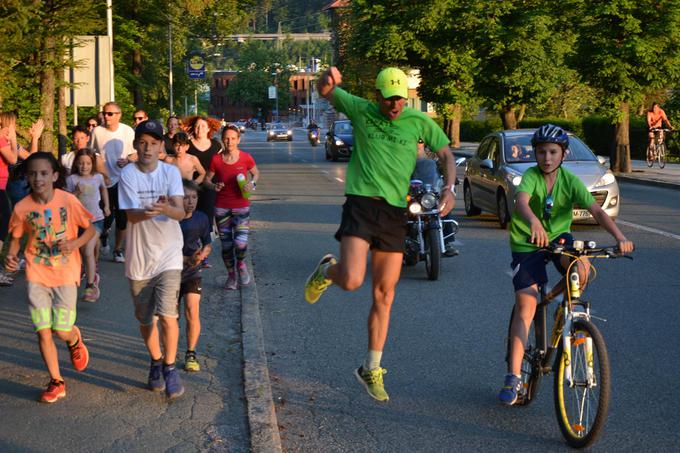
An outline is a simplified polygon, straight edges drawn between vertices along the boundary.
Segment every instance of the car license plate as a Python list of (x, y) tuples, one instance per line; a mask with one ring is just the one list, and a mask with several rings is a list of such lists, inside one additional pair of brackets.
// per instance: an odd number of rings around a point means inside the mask
[(590, 215), (589, 211), (580, 209), (577, 209), (573, 210), (573, 218), (586, 218), (590, 217)]

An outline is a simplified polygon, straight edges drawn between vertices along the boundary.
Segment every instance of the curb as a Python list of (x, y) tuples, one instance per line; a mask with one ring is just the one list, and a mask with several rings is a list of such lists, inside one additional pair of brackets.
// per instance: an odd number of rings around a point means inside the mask
[(617, 173), (615, 175), (618, 181), (620, 181), (643, 185), (648, 185), (662, 187), (676, 190), (680, 190), (680, 184), (657, 180), (636, 178)]
[(252, 262), (248, 254), (248, 266), (251, 270), (251, 284), (240, 289), (241, 303), (241, 321), (243, 356), (244, 392), (247, 405), (247, 413), (250, 430), (250, 438), (251, 450), (256, 453), (263, 452), (282, 452), (282, 448), (277, 419), (272, 395), (267, 361), (264, 346), (264, 341), (257, 290)]

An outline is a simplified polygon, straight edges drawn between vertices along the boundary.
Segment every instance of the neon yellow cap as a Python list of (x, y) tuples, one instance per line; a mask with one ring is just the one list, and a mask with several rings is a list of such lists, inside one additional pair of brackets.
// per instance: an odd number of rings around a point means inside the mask
[(392, 67), (382, 69), (378, 75), (377, 74), (375, 85), (376, 89), (380, 90), (383, 97), (386, 98), (397, 96), (404, 98), (408, 98), (408, 83), (406, 74), (402, 70)]

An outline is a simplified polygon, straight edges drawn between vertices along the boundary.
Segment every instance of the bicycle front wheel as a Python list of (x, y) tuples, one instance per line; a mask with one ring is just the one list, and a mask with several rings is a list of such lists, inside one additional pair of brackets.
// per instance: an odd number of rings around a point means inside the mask
[[(648, 167), (652, 167), (653, 166), (655, 155), (654, 157), (654, 152), (648, 148), (646, 154), (646, 163)], [(654, 148), (656, 151), (656, 146)]]
[(599, 330), (589, 321), (578, 319), (572, 324), (568, 350), (564, 349), (562, 341), (558, 349), (555, 370), (554, 399), (557, 418), (562, 434), (569, 445), (576, 448), (586, 447), (595, 442), (603, 430), (607, 415), (610, 395), (610, 367), (605, 342)]
[(665, 143), (662, 143), (659, 147), (658, 149), (657, 156), (659, 167), (663, 169), (665, 167), (666, 163), (666, 150)]

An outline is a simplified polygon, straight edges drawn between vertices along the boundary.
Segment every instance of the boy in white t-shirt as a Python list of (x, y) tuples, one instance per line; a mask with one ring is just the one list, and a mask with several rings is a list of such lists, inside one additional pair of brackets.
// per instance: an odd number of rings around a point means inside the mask
[[(168, 398), (179, 397), (184, 391), (175, 363), (179, 335), (178, 312), (178, 301), (183, 263), (183, 238), (179, 222), (184, 218), (183, 197), (184, 193), (180, 173), (177, 167), (159, 161), (159, 154), (164, 146), (162, 125), (156, 120), (147, 120), (138, 125), (135, 134), (135, 145), (138, 155), (138, 161), (122, 169), (118, 192), (120, 209), (126, 212), (129, 224), (126, 230), (126, 276), (129, 280), (135, 309), (135, 315), (140, 324), (140, 330), (151, 359), (148, 383), (150, 389), (156, 391), (165, 390)], [(163, 332), (160, 336), (155, 316), (160, 320)]]

